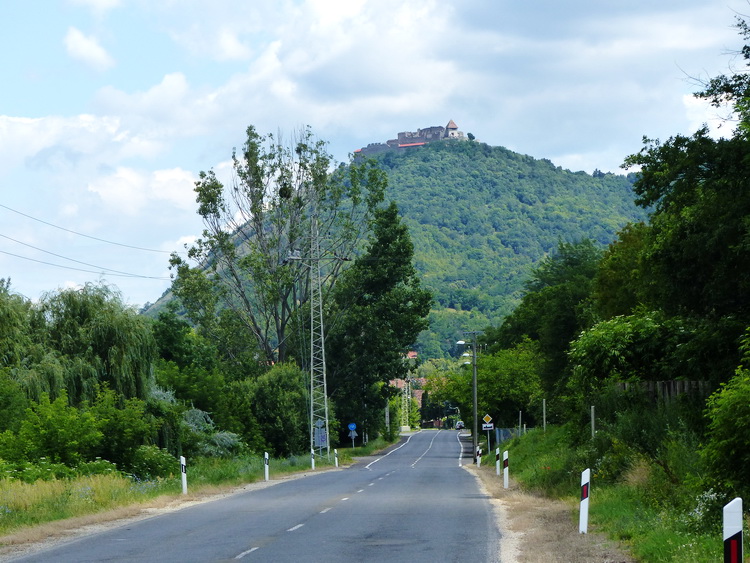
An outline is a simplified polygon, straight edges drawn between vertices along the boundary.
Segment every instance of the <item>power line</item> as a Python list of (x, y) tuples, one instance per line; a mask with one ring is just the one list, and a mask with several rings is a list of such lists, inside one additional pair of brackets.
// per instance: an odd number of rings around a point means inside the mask
[(64, 269), (96, 274), (105, 274), (120, 277), (138, 278), (145, 279), (162, 280), (167, 281), (171, 279), (167, 277), (147, 276), (137, 274), (123, 273), (113, 273), (116, 271), (90, 270), (57, 264), (31, 258), (0, 250), (0, 253), (17, 258), (45, 265), (52, 266)]
[[(110, 273), (117, 274), (128, 277), (144, 277), (149, 278), (152, 276), (143, 276), (121, 271), (84, 262), (45, 250), (21, 241), (15, 239), (6, 235), (0, 234), (0, 237), (7, 239), (16, 243), (50, 255), (86, 266), (97, 268), (98, 271), (106, 271)], [(164, 279), (162, 278), (153, 278), (156, 279)], [(62, 268), (66, 266), (58, 266)], [(22, 256), (17, 256), (22, 258)]]
[(107, 240), (88, 235), (55, 225), (46, 221), (36, 218), (24, 213), (11, 208), (5, 205), (0, 204), (1, 207), (15, 213), (38, 222), (66, 232), (108, 244), (149, 252), (170, 254), (170, 251), (145, 248)]

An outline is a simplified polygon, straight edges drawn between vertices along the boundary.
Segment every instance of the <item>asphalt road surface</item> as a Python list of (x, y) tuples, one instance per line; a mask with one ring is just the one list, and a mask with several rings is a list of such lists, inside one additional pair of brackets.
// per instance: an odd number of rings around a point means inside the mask
[(121, 526), (107, 531), (78, 539), (13, 561), (36, 562), (214, 562), (218, 561), (267, 562), (451, 562), (455, 561), (490, 562), (499, 561), (499, 534), (489, 499), (480, 490), (474, 477), (459, 466), (472, 461), (463, 451), (456, 431), (421, 431), (406, 437), (400, 444), (378, 456), (367, 458), (343, 470), (319, 472), (304, 478), (285, 481), (259, 490), (245, 492)]

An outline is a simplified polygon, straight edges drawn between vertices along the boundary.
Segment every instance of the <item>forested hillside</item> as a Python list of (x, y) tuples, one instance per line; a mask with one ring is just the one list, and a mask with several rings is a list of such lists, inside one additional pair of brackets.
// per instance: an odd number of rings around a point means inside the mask
[(389, 183), (387, 197), (395, 200), (414, 241), (416, 266), (426, 286), (434, 292), (435, 300), (429, 332), (422, 335), (418, 347), (422, 357), (441, 357), (449, 351), (462, 330), (482, 329), (491, 324), (496, 324), (518, 304), (526, 281), (535, 265), (557, 247), (559, 242), (576, 242), (588, 238), (604, 246), (616, 239), (616, 234), (626, 223), (646, 219), (646, 212), (635, 205), (631, 182), (623, 175), (566, 171), (545, 159), (539, 159), (473, 141), (461, 142), (433, 142), (425, 146), (379, 154), (375, 158), (388, 175)]

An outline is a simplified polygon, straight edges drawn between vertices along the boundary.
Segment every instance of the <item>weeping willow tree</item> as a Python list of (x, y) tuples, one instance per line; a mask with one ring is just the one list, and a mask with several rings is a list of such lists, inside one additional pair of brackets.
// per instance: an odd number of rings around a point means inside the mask
[[(87, 284), (81, 288), (64, 290), (45, 295), (37, 307), (44, 324), (43, 334), (47, 349), (53, 349), (63, 373), (62, 378), (47, 379), (37, 386), (41, 388), (63, 384), (72, 404), (93, 401), (99, 384), (105, 384), (123, 398), (146, 398), (148, 391), (156, 349), (152, 333), (145, 319), (141, 317), (132, 309), (124, 304), (119, 293), (104, 285)], [(60, 390), (51, 388), (44, 391), (56, 394)]]

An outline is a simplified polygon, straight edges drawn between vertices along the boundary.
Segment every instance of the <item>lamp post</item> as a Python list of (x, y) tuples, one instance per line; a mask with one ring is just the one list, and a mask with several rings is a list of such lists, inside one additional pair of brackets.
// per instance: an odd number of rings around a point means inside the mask
[[(477, 387), (477, 335), (482, 331), (464, 331), (464, 335), (472, 335), (472, 383), (473, 405), (473, 421), (472, 428), (473, 450), (473, 458), (475, 464), (477, 462), (478, 436), (478, 410)], [(456, 343), (460, 345), (466, 345), (465, 341), (461, 340)]]

